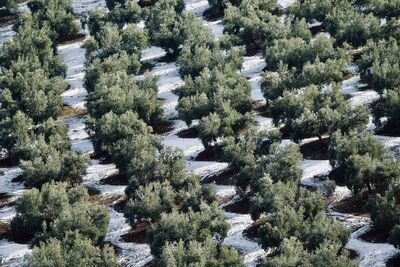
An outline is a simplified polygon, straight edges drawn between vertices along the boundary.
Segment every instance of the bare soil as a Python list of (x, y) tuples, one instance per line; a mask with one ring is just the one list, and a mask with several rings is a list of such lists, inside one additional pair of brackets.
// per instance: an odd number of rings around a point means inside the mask
[(202, 181), (203, 184), (207, 184), (214, 183), (218, 185), (234, 185), (233, 177), (235, 176), (236, 172), (230, 168), (228, 168), (226, 169), (220, 173), (213, 175), (205, 177)]
[(389, 235), (390, 234), (375, 227), (372, 227), (369, 231), (360, 236), (361, 239), (367, 242), (374, 243), (387, 243), (388, 241)]
[(248, 198), (244, 198), (234, 203), (232, 203), (224, 207), (223, 209), (227, 212), (242, 214), (249, 214), (250, 206), (250, 201)]
[(58, 118), (63, 119), (71, 118), (75, 117), (79, 117), (87, 114), (87, 110), (83, 109), (74, 108), (74, 107), (66, 105), (63, 105), (60, 109), (58, 114)]
[(183, 130), (177, 133), (177, 136), (180, 138), (198, 138), (199, 134), (199, 132), (197, 128), (195, 127), (190, 127), (190, 128)]
[(332, 209), (335, 211), (347, 214), (351, 214), (359, 216), (369, 217), (370, 216), (369, 212), (365, 209), (366, 199), (362, 199), (354, 197), (350, 197), (345, 199), (344, 199), (337, 203)]
[(100, 181), (101, 184), (114, 185), (128, 185), (128, 180), (126, 172), (121, 174), (116, 174), (108, 177), (101, 180)]
[(197, 157), (193, 160), (198, 161), (215, 161), (220, 162), (222, 161), (221, 154), (222, 154), (220, 149), (216, 147), (208, 147), (197, 155)]
[(152, 123), (151, 125), (155, 134), (159, 134), (159, 135), (167, 133), (173, 130), (173, 122), (171, 121), (158, 121), (160, 122)]
[(149, 225), (150, 224), (144, 223), (140, 223), (142, 224), (138, 224), (133, 228), (126, 234), (121, 236), (124, 241), (127, 242), (131, 242), (141, 244), (146, 244), (148, 240), (147, 236), (147, 232)]
[(396, 267), (400, 266), (400, 253), (396, 254), (386, 262), (386, 266), (389, 267)]
[(329, 159), (328, 150), (328, 146), (326, 145), (327, 141), (328, 138), (325, 138), (321, 140), (317, 140), (301, 145), (300, 147), (300, 151), (303, 155), (304, 160), (305, 159), (312, 160), (327, 160)]

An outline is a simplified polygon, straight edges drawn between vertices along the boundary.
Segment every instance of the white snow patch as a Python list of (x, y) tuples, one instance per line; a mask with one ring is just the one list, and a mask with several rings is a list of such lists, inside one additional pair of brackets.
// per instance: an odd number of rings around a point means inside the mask
[(3, 239), (4, 240), (0, 240), (0, 265), (3, 266), (21, 266), (24, 261), (24, 259), (25, 255), (31, 252), (31, 249), (29, 249), (29, 245), (25, 244), (20, 244), (10, 241)]
[(261, 75), (257, 75), (249, 79), (249, 80), (251, 87), (251, 99), (254, 101), (259, 101), (265, 103), (266, 101), (262, 92), (261, 87), (262, 81), (263, 79)]
[(125, 194), (126, 185), (113, 185), (103, 184), (96, 182), (94, 183), (90, 183), (86, 185), (89, 187), (98, 190), (101, 194), (102, 195), (108, 196), (113, 195), (117, 195), (124, 196)]
[(390, 149), (396, 153), (396, 154), (400, 154), (400, 137), (384, 136), (378, 135), (374, 135), (374, 139), (375, 138), (381, 142), (385, 148)]
[(192, 12), (198, 16), (201, 17), (205, 10), (206, 10), (210, 7), (207, 0), (185, 0), (185, 10), (188, 12)]
[(308, 186), (317, 187), (321, 186), (321, 182), (316, 176), (328, 175), (332, 168), (328, 160), (303, 160), (300, 165), (301, 170), (302, 169), (303, 173), (301, 181), (302, 184)]
[(235, 186), (227, 185), (214, 185), (216, 189), (216, 195), (219, 197), (227, 198), (231, 198), (235, 196), (236, 194), (236, 188)]
[(9, 26), (1, 27), (0, 28), (0, 45), (1, 45), (5, 42), (9, 40), (13, 39), (16, 34), (12, 29), (13, 25), (7, 25)]
[(222, 23), (222, 20), (216, 20), (218, 21), (214, 21), (208, 22), (209, 21), (204, 21), (204, 25), (210, 29), (215, 39), (220, 39), (223, 35), (224, 27)]
[(86, 175), (83, 177), (83, 181), (86, 183), (92, 182), (96, 182), (108, 177), (115, 175), (119, 173), (119, 171), (116, 167), (115, 164), (99, 164), (95, 161), (92, 161), (92, 164), (88, 167), (86, 171)]
[(172, 63), (160, 63), (150, 72), (154, 75), (158, 77), (158, 83), (157, 81), (158, 90), (159, 94), (167, 92), (170, 92), (178, 87), (183, 85), (184, 83), (179, 74), (179, 69), (178, 65), (174, 62)]
[(6, 222), (7, 223), (11, 221), (16, 215), (16, 211), (14, 206), (6, 206), (0, 209), (0, 221)]
[(254, 77), (259, 76), (262, 71), (267, 65), (263, 56), (261, 55), (254, 55), (256, 56), (244, 57), (243, 58), (243, 63), (242, 68), (240, 72), (243, 76), (250, 78)]
[(173, 147), (174, 148), (178, 148), (182, 150), (185, 156), (190, 157), (196, 157), (200, 152), (204, 150), (204, 147), (200, 139), (196, 138), (179, 138), (178, 136), (174, 135), (169, 135), (171, 136), (167, 136), (163, 137), (162, 143), (167, 146)]
[(80, 117), (74, 117), (72, 118), (71, 118), (64, 120), (64, 122), (68, 127), (68, 135), (71, 140), (85, 139), (89, 138), (89, 136), (85, 130), (86, 125), (85, 124), (84, 118)]
[(17, 167), (13, 167), (11, 168), (0, 168), (0, 173), (4, 173), (0, 176), (0, 194), (18, 195), (22, 193), (25, 189), (25, 188), (22, 182), (12, 182), (12, 180), (23, 174), (23, 170), (21, 168)]
[(396, 249), (394, 246), (387, 243), (372, 243), (366, 242), (360, 239), (360, 236), (366, 232), (371, 229), (371, 225), (368, 224), (351, 234), (351, 237), (349, 241), (346, 246), (346, 248), (354, 250), (359, 254), (358, 260), (359, 260), (360, 267), (386, 267), (386, 261), (396, 254), (400, 252), (400, 250)]
[(155, 46), (151, 46), (141, 51), (141, 61), (143, 62), (148, 61), (152, 61), (156, 59), (158, 59), (166, 55), (167, 54), (165, 50), (163, 48)]
[(110, 222), (108, 226), (107, 236), (106, 234), (105, 240), (116, 246), (120, 249), (119, 255), (120, 261), (123, 266), (136, 267), (143, 266), (150, 262), (153, 259), (151, 255), (149, 246), (147, 244), (127, 243), (123, 242), (121, 236), (127, 233), (131, 228), (129, 224), (127, 224), (123, 214), (118, 212), (111, 208), (109, 210), (110, 218)]
[(296, 1), (294, 0), (278, 0), (278, 5), (279, 5), (284, 9), (288, 7), (294, 3)]
[(243, 230), (244, 230), (253, 223), (253, 221), (249, 214), (238, 214), (225, 212), (225, 216), (227, 223), (229, 223), (231, 228), (228, 232), (227, 236), (223, 242), (224, 245), (237, 249), (240, 253), (244, 255), (246, 260), (249, 264), (249, 266), (253, 266), (250, 264), (257, 261), (256, 260), (267, 255), (267, 253), (258, 243), (247, 238), (243, 234)]
[(81, 109), (85, 109), (86, 100), (85, 100), (88, 94), (86, 90), (83, 86), (84, 74), (85, 52), (85, 48), (82, 48), (83, 42), (71, 43), (73, 44), (62, 45), (58, 47), (58, 51), (63, 58), (64, 62), (68, 67), (67, 71), (66, 80), (70, 87), (62, 95), (64, 104), (77, 108)]
[(75, 14), (80, 15), (88, 14), (91, 11), (97, 9), (106, 12), (109, 10), (106, 8), (106, 4), (104, 0), (71, 0), (71, 3), (73, 7), (74, 11)]
[(342, 92), (347, 95), (351, 96), (350, 100), (352, 105), (354, 106), (367, 104), (371, 103), (379, 98), (379, 94), (372, 90), (364, 90), (360, 91), (359, 89), (361, 85), (360, 84), (360, 80), (361, 80), (359, 75), (353, 77), (342, 82)]
[(158, 97), (163, 100), (163, 118), (166, 119), (171, 119), (177, 117), (179, 114), (177, 110), (176, 109), (177, 104), (178, 106), (179, 97), (170, 91), (164, 93), (158, 94)]
[(264, 131), (271, 130), (275, 128), (276, 128), (273, 123), (273, 122), (272, 118), (262, 117), (264, 116), (257, 115), (256, 118), (257, 125), (257, 129), (260, 131)]
[(94, 153), (94, 149), (92, 141), (88, 138), (86, 139), (78, 139), (72, 140), (71, 145), (72, 143), (72, 150), (80, 154), (90, 154)]
[(186, 170), (202, 177), (204, 177), (217, 174), (222, 172), (223, 171), (227, 168), (229, 164), (225, 162), (205, 161), (187, 161), (186, 164)]

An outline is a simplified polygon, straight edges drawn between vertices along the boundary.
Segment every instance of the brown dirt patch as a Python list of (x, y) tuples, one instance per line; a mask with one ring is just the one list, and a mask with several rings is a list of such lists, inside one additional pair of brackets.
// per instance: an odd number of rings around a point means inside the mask
[(304, 160), (305, 159), (314, 160), (327, 160), (329, 159), (328, 152), (328, 147), (326, 144), (328, 138), (326, 138), (321, 141), (322, 140), (317, 140), (304, 144), (300, 146), (300, 151), (303, 155)]
[(218, 185), (234, 185), (234, 182), (233, 177), (235, 176), (236, 172), (230, 168), (228, 168), (217, 174), (208, 176), (203, 179), (201, 183), (203, 184), (207, 184), (214, 183)]
[(128, 185), (128, 181), (127, 174), (125, 173), (121, 174), (116, 174), (100, 180), (101, 185), (102, 184), (113, 185)]
[(82, 116), (87, 114), (87, 110), (83, 109), (74, 108), (74, 107), (66, 105), (63, 105), (60, 109), (58, 114), (58, 118), (63, 119)]
[(354, 197), (351, 197), (344, 199), (337, 203), (332, 209), (335, 211), (347, 214), (351, 214), (359, 216), (368, 217), (370, 216), (369, 212), (365, 209), (366, 200)]
[(386, 266), (389, 267), (396, 267), (400, 266), (400, 253), (393, 255), (386, 263)]
[(242, 214), (249, 214), (250, 206), (250, 201), (248, 198), (244, 198), (236, 202), (230, 204), (224, 207), (223, 209), (227, 212)]
[(183, 130), (177, 133), (177, 136), (180, 138), (198, 138), (199, 134), (199, 132), (197, 128), (195, 127), (190, 127), (190, 128)]
[(147, 230), (149, 226), (149, 224), (145, 223), (140, 223), (142, 224), (138, 224), (133, 228), (126, 234), (121, 236), (124, 241), (127, 242), (131, 242), (141, 244), (146, 244), (147, 242)]
[(386, 232), (379, 229), (375, 227), (372, 227), (371, 229), (359, 237), (363, 240), (367, 242), (374, 243), (388, 243), (389, 233)]

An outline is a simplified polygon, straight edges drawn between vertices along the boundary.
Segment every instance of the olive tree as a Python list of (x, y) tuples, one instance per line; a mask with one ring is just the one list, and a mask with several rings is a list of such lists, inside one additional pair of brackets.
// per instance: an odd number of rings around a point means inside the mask
[(368, 121), (368, 114), (365, 108), (358, 106), (353, 108), (343, 95), (339, 87), (334, 85), (330, 88), (311, 86), (307, 87), (301, 92), (293, 92), (285, 91), (281, 98), (271, 102), (270, 110), (273, 121), (276, 126), (285, 125), (285, 129), (296, 142), (307, 137), (317, 136), (322, 140), (322, 134), (330, 134), (339, 129), (345, 132), (352, 130), (364, 129)]
[(45, 242), (41, 242), (38, 246), (34, 248), (31, 255), (27, 256), (26, 266), (32, 267), (55, 266), (65, 267), (72, 266), (79, 266), (96, 267), (100, 266), (105, 267), (116, 267), (120, 266), (118, 258), (115, 254), (113, 248), (106, 244), (103, 248), (96, 247), (91, 240), (75, 231), (76, 232), (67, 232), (62, 240), (51, 238)]
[(86, 189), (82, 187), (77, 187), (67, 190), (67, 183), (50, 183), (43, 185), (40, 191), (34, 188), (26, 191), (16, 202), (16, 210), (17, 214), (11, 223), (11, 227), (13, 235), (17, 236), (26, 234), (30, 236), (36, 236), (36, 238), (43, 241), (51, 237), (62, 239), (69, 231), (75, 231), (95, 242), (106, 235), (109, 220), (108, 209), (103, 206), (89, 202), (89, 196)]

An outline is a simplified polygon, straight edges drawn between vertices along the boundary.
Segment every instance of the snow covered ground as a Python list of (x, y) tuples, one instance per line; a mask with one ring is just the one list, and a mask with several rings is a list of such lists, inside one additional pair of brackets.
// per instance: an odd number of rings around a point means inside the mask
[[(359, 236), (370, 228), (369, 220), (361, 217), (335, 212), (328, 208), (328, 214), (343, 222), (349, 229), (359, 229), (352, 233), (347, 247), (358, 252), (361, 266), (385, 266), (385, 261), (399, 251), (389, 244), (373, 244), (360, 240)], [(171, 92), (184, 83), (179, 74), (176, 62), (166, 63), (154, 61), (166, 55), (165, 51), (159, 47), (150, 46), (142, 52), (141, 61), (155, 63), (151, 73), (159, 77), (158, 84), (159, 96), (164, 102), (164, 114), (166, 119), (173, 119), (177, 116), (176, 106), (179, 98)], [(85, 51), (80, 42), (59, 46), (58, 50), (68, 67), (66, 79), (71, 87), (63, 95), (64, 104), (80, 109), (85, 109), (87, 92), (83, 86)], [(106, 240), (117, 247), (122, 266), (143, 266), (152, 259), (148, 245), (122, 241), (122, 236), (128, 232), (130, 228), (122, 214), (110, 207), (110, 222)], [(188, 127), (183, 121), (174, 119), (174, 130), (163, 136), (163, 144), (182, 149), (187, 158), (186, 165), (186, 170), (197, 174), (203, 177), (221, 172), (227, 167), (227, 163), (210, 161), (194, 161), (193, 158), (203, 151), (204, 147), (198, 138), (179, 138), (176, 133)], [(243, 231), (253, 222), (248, 214), (245, 215), (225, 212), (225, 219), (231, 226), (224, 244), (238, 249), (245, 257), (246, 266), (256, 266), (258, 259), (268, 254), (255, 242), (243, 236)], [(89, 187), (97, 189), (104, 197), (117, 194), (122, 196), (126, 186), (122, 185), (115, 186), (101, 183), (102, 179), (118, 174), (114, 164), (103, 164), (93, 159), (84, 178), (84, 184)], [(251, 96), (254, 101), (265, 101), (260, 88), (262, 78), (261, 73), (267, 64), (261, 54), (244, 58), (243, 69), (239, 72), (249, 80), (252, 89)], [(93, 153), (93, 145), (86, 132), (83, 118), (79, 117), (63, 120), (68, 126), (68, 133), (73, 143), (73, 149), (81, 153)], [(23, 260), (24, 255), (30, 252), (28, 245), (15, 243), (2, 239), (0, 243), (0, 266), (20, 266)], [(300, 166), (303, 171), (302, 184), (310, 186), (320, 186), (322, 182), (314, 177), (328, 173), (331, 169), (328, 161), (310, 160), (304, 160)], [(360, 78), (356, 76), (348, 80), (344, 81), (342, 87), (343, 93), (349, 95), (353, 105), (372, 103), (378, 97), (376, 93), (370, 90), (360, 91)], [(0, 169), (0, 192), (16, 198), (24, 189), (23, 183), (11, 181), (22, 173), (19, 168)], [(212, 32), (217, 39), (223, 35), (223, 26), (221, 21), (206, 21), (202, 16), (203, 12), (209, 7), (207, 0), (186, 0), (186, 11), (195, 13)], [(75, 12), (79, 15), (83, 15), (96, 8), (105, 9), (105, 2), (101, 0), (72, 0)], [(236, 194), (234, 186), (224, 185), (216, 185), (217, 193), (220, 197), (234, 198)], [(400, 138), (381, 136), (375, 136), (388, 148), (395, 148), (400, 147)], [(0, 221), (8, 221), (15, 216), (15, 209), (11, 206), (0, 207)], [(10, 39), (15, 35), (10, 26), (0, 28), (0, 43)], [(273, 129), (272, 120), (268, 118), (257, 116), (259, 130)], [(349, 190), (344, 187), (337, 187), (335, 193), (338, 199), (343, 198), (349, 195)], [(279, 4), (284, 8), (291, 4), (294, 0), (280, 0)]]

